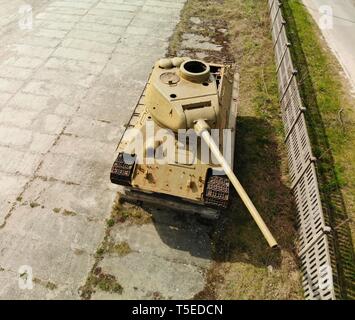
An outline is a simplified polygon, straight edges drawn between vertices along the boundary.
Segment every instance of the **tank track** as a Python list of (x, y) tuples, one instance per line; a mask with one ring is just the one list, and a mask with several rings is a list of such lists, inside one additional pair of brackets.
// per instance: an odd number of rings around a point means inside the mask
[(119, 153), (117, 158), (114, 163), (111, 170), (110, 177), (111, 182), (118, 185), (131, 186), (131, 180), (135, 163), (136, 161), (136, 156), (129, 156), (134, 158), (133, 159), (132, 163), (128, 164), (124, 161), (124, 153)]
[(230, 182), (227, 176), (214, 176), (210, 174), (207, 177), (206, 181), (204, 197), (204, 203), (209, 206), (216, 208), (224, 209), (228, 208), (229, 203), (230, 187)]

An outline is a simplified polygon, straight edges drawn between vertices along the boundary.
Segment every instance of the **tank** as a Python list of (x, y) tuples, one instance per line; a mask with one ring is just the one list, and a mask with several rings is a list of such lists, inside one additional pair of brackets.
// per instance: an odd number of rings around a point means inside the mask
[(215, 64), (183, 57), (170, 58), (162, 59), (155, 63), (146, 85), (117, 148), (117, 157), (112, 168), (110, 178), (112, 183), (122, 186), (121, 196), (127, 200), (151, 203), (176, 209), (180, 211), (194, 212), (209, 218), (216, 218), (229, 206), (231, 186), (234, 187), (259, 227), (271, 247), (278, 245), (233, 172), (233, 159), (235, 144), (235, 133), (237, 110), (236, 102), (238, 81), (229, 65)]

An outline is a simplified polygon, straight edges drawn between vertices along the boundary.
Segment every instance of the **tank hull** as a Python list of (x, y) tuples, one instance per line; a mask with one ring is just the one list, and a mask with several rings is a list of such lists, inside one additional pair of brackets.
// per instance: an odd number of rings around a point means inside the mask
[[(198, 156), (194, 162), (161, 164), (155, 164), (138, 163), (134, 160), (132, 164), (124, 164), (123, 157), (129, 140), (128, 133), (129, 129), (137, 129), (144, 134), (147, 126), (152, 119), (149, 109), (145, 103), (145, 96), (150, 84), (151, 76), (150, 76), (123, 135), (118, 144), (117, 151), (118, 155), (111, 171), (111, 183), (123, 186), (121, 194), (122, 198), (131, 201), (139, 201), (188, 212), (196, 212), (208, 218), (213, 218), (217, 217), (221, 209), (228, 207), (230, 183), (226, 176), (215, 176), (213, 169), (220, 167), (212, 162), (204, 163)], [(219, 142), (221, 151), (223, 147), (223, 129), (230, 129), (232, 133), (229, 145), (231, 149), (232, 163), (234, 154), (237, 110), (238, 76), (233, 74), (229, 66), (210, 64), (211, 72), (217, 83), (220, 113), (218, 123), (215, 128), (220, 130)], [(163, 126), (158, 123), (154, 122), (154, 129), (156, 133)], [(175, 132), (175, 141), (178, 141), (178, 136)], [(197, 150), (199, 155), (201, 150)]]

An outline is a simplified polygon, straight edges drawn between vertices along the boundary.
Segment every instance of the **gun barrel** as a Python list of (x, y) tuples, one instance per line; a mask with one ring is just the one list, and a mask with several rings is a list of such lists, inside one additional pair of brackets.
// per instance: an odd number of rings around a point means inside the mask
[(277, 243), (270, 231), (257, 210), (246, 192), (235, 175), (233, 171), (221, 153), (218, 147), (213, 140), (209, 132), (207, 123), (203, 120), (198, 120), (195, 125), (195, 129), (196, 131), (206, 143), (224, 170), (225, 173), (229, 178), (234, 187), (256, 223), (267, 241), (270, 247), (274, 248), (277, 247)]

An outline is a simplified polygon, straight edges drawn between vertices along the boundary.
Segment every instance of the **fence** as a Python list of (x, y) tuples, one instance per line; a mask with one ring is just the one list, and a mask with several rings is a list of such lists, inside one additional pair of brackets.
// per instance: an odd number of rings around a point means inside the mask
[(287, 34), (281, 8), (281, 3), (277, 0), (268, 0), (269, 6), (276, 63), (281, 110), (285, 133), (285, 141), (287, 150), (292, 192), (295, 198), (297, 210), (297, 224), (299, 235), (298, 253), (301, 263), (302, 281), (306, 299), (336, 299), (337, 273), (333, 243), (330, 232), (330, 228), (327, 224), (323, 211), (318, 184), (315, 159), (312, 154), (312, 149), (306, 125), (305, 116), (306, 109), (302, 102), (298, 86), (297, 73), (293, 65)]

